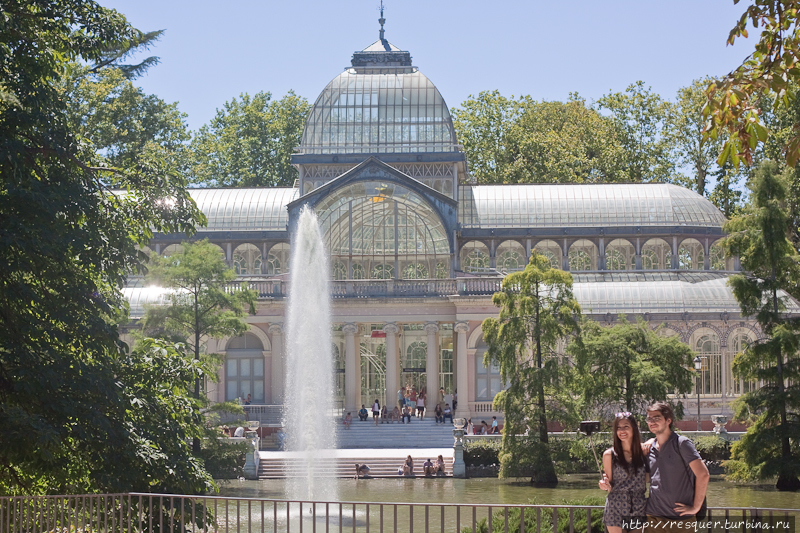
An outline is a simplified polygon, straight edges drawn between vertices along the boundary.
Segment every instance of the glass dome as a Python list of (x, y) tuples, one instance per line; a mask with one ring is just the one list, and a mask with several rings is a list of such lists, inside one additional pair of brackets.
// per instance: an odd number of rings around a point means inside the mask
[(456, 138), (449, 110), (440, 93), (431, 81), (414, 67), (386, 67), (376, 68), (348, 69), (330, 82), (317, 99), (307, 119), (299, 154), (396, 153), (445, 152), (457, 151)]

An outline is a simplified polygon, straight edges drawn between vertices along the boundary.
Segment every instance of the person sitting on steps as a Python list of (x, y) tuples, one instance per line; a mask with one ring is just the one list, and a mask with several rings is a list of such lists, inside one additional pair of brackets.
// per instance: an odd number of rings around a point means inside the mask
[(411, 410), (408, 406), (403, 410), (402, 417), (402, 423), (406, 423), (406, 419), (410, 425), (412, 415)]
[(366, 421), (368, 418), (368, 412), (364, 404), (362, 404), (362, 406), (358, 413), (359, 419), (362, 421)]
[(398, 406), (394, 406), (393, 411), (392, 409), (390, 416), (392, 424), (396, 421), (399, 422), (401, 421), (401, 415), (400, 410)]
[(444, 422), (443, 413), (441, 406), (437, 404), (434, 410), (434, 415), (435, 421), (437, 424), (441, 422), (442, 423)]
[(426, 478), (427, 477), (432, 477), (434, 473), (434, 465), (432, 461), (431, 461), (429, 457), (423, 464), (423, 472)]
[(356, 474), (355, 478), (358, 479), (363, 478), (368, 478), (368, 475), (371, 469), (368, 465), (364, 464), (360, 464), (356, 463), (355, 466)]
[(437, 477), (445, 476), (446, 474), (445, 465), (444, 460), (442, 455), (438, 455), (435, 473)]
[(350, 412), (347, 412), (347, 413), (343, 420), (343, 424), (345, 428), (345, 429), (349, 430), (352, 423), (352, 417)]
[(381, 419), (381, 424), (386, 423), (388, 424), (391, 420), (390, 418), (391, 416), (390, 411), (388, 410), (386, 405), (382, 405), (380, 417)]
[(449, 404), (445, 404), (445, 407), (443, 413), (443, 423), (445, 422), (447, 418), (449, 418), (452, 425), (453, 421), (453, 418), (451, 409)]

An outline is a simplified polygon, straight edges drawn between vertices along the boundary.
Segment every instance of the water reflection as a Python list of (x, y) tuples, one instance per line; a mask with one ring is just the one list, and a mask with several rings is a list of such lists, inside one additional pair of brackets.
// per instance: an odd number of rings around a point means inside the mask
[[(558, 504), (565, 500), (582, 499), (588, 497), (604, 497), (605, 493), (596, 488), (597, 475), (592, 474), (564, 476), (556, 488), (534, 488), (523, 481), (517, 482), (488, 478), (466, 479), (431, 479), (421, 478), (411, 479), (397, 478), (364, 480), (344, 479), (329, 479), (324, 482), (337, 485), (340, 501), (353, 502), (404, 503), (524, 504), (528, 503), (547, 504)], [(708, 491), (708, 505), (714, 507), (741, 507), (798, 508), (798, 493), (777, 492), (772, 485), (739, 485), (727, 482), (720, 476), (712, 476)], [(222, 496), (271, 499), (285, 499), (286, 482), (282, 480), (263, 480), (259, 481), (231, 481), (222, 486)]]

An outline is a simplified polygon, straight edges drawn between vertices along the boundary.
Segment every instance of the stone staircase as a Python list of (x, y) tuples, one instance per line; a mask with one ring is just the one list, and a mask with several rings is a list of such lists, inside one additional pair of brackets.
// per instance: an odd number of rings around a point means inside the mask
[(409, 423), (380, 424), (376, 427), (371, 418), (363, 422), (356, 418), (352, 424), (350, 430), (346, 430), (340, 422), (337, 433), (339, 449), (359, 448), (391, 448), (395, 449), (406, 448), (452, 448), (454, 441), (452, 423), (436, 424), (433, 418), (419, 419), (415, 418)]
[[(366, 463), (370, 468), (369, 477), (378, 478), (398, 477), (398, 469), (404, 462), (404, 457), (372, 457), (360, 459), (352, 457), (330, 457), (319, 460), (315, 465), (313, 472), (314, 478), (353, 478), (355, 474), (355, 463)], [(259, 466), (259, 479), (278, 479), (294, 477), (300, 477), (302, 463), (300, 459), (285, 457), (269, 457), (262, 454)], [(437, 456), (433, 455), (417, 456), (411, 451), (416, 477), (423, 477), (422, 466), (426, 459), (430, 458), (435, 465)], [(444, 457), (446, 467), (447, 477), (452, 477), (453, 457)]]

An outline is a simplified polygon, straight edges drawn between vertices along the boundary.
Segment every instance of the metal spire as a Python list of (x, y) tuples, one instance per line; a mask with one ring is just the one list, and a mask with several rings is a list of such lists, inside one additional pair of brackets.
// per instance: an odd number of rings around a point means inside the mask
[(380, 5), (380, 17), (378, 20), (381, 26), (379, 33), (379, 35), (381, 42), (385, 41), (384, 32), (384, 26), (385, 22), (384, 13), (384, 9), (383, 0), (381, 0)]

